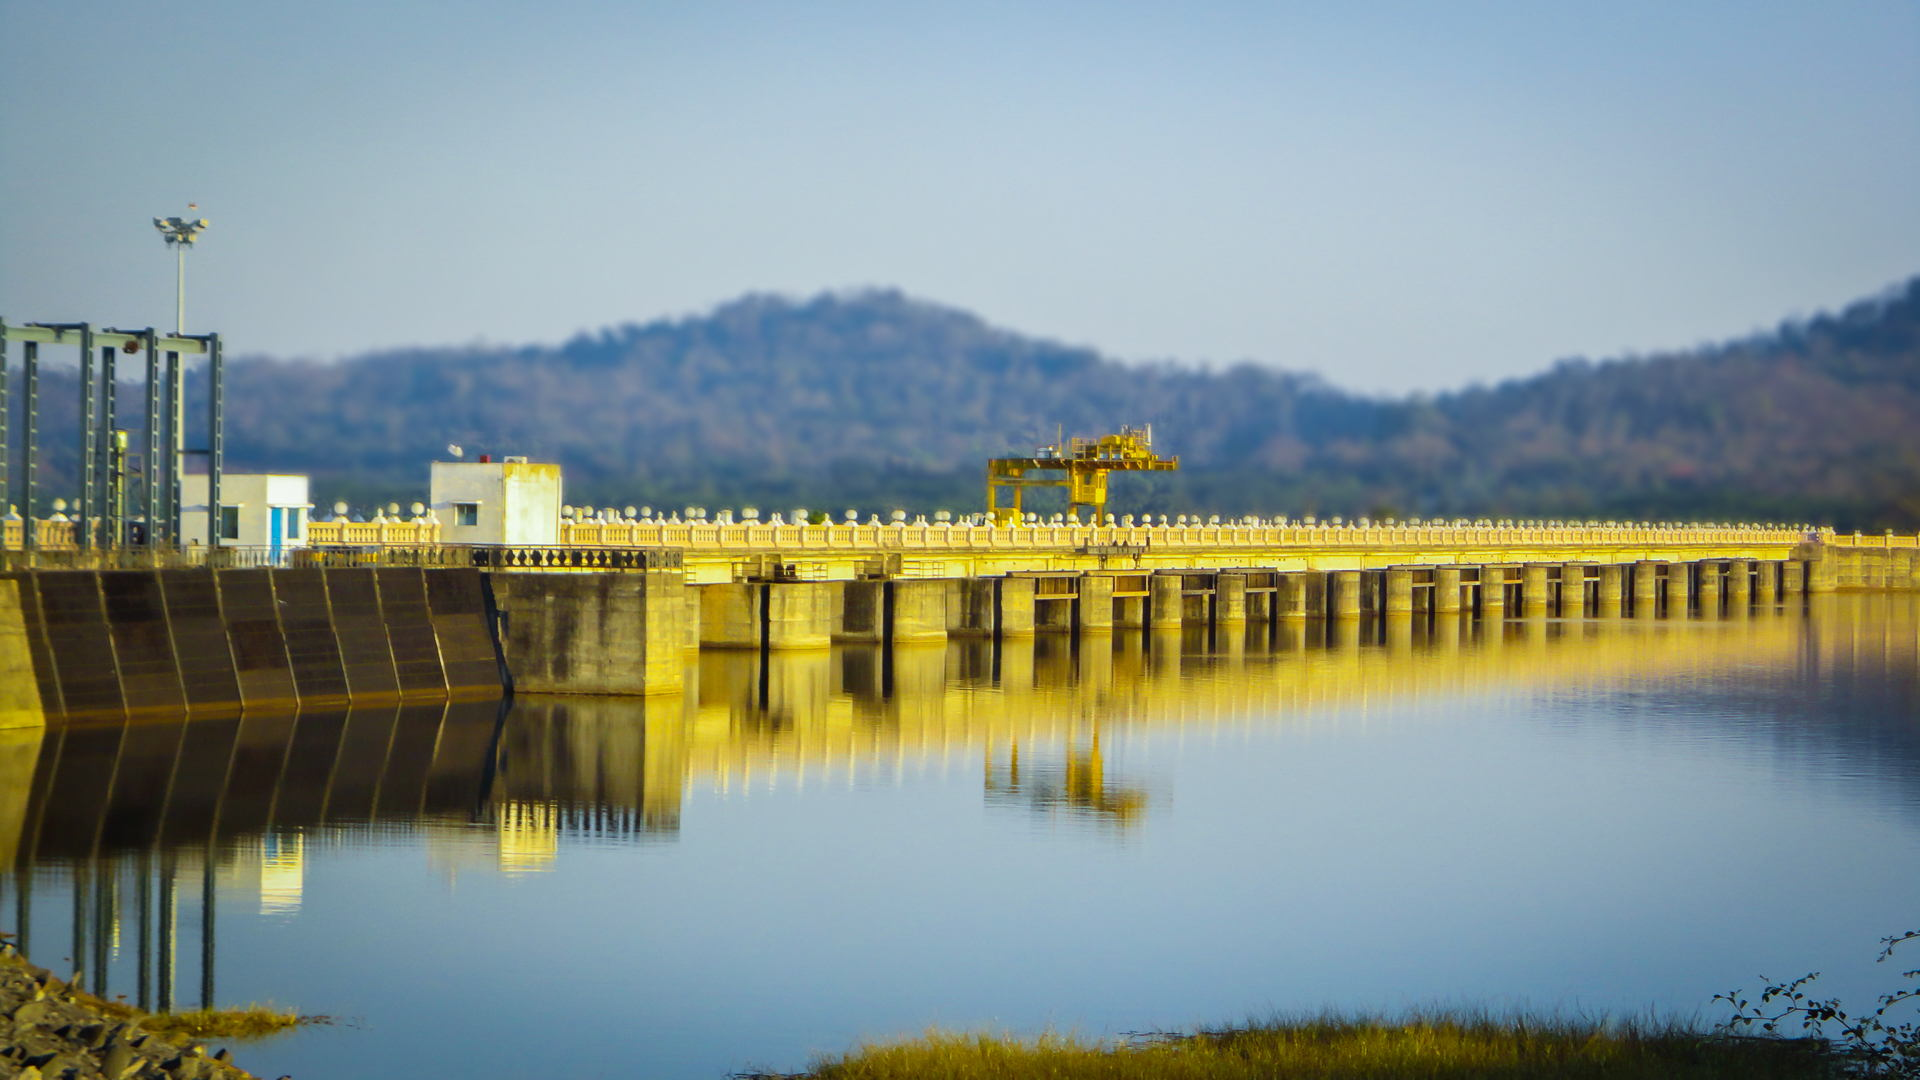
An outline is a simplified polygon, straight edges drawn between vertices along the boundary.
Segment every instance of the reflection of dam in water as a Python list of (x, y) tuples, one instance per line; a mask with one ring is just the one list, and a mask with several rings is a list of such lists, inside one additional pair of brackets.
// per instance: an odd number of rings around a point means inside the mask
[[(542, 870), (572, 841), (628, 841), (676, 835), (691, 791), (721, 795), (832, 784), (904, 783), (921, 773), (975, 775), (988, 805), (1125, 829), (1153, 813), (1153, 779), (1111, 764), (1110, 748), (1139, 731), (1228, 732), (1260, 726), (1352, 725), (1371, 708), (1503, 691), (1539, 692), (1632, 680), (1641, 687), (1713, 677), (1723, 693), (1769, 693), (1792, 711), (1782, 733), (1847, 712), (1822, 698), (1826, 672), (1854, 672), (1850, 693), (1886, 694), (1889, 715), (1912, 715), (1920, 690), (1920, 596), (1811, 597), (1809, 612), (1777, 610), (1729, 620), (1539, 620), (1295, 624), (1210, 642), (1203, 628), (1144, 636), (957, 641), (922, 648), (864, 646), (800, 653), (704, 653), (690, 669), (685, 693), (636, 699), (519, 698), (502, 717), (495, 702), (114, 724), (78, 724), (0, 733), (0, 861), (1, 917), (43, 964), (58, 967), (66, 955), (97, 990), (167, 1007), (182, 980), (215, 1001), (217, 923), (203, 896), (256, 901), (261, 915), (286, 917), (299, 910), (307, 861), (357, 834), (421, 838), (438, 859), (491, 862), (507, 873)], [(1880, 750), (1903, 776), (1920, 757), (1920, 738), (1902, 734)]]
[[(232, 718), (61, 725), (0, 733), (0, 864), (14, 896), (5, 914), (25, 952), (51, 967), (66, 958), (101, 997), (127, 991), (142, 1008), (173, 1007), (182, 901), (192, 906), (201, 1002), (215, 1002), (215, 906), (204, 902), (224, 886), (257, 894), (263, 915), (299, 909), (308, 832), (330, 826), (414, 831), (438, 822), (468, 822), (484, 812), (501, 703), (402, 706)], [(57, 913), (70, 908), (70, 924)]]
[(1522, 687), (1656, 679), (1738, 668), (1754, 680), (1816, 679), (1824, 666), (1883, 668), (1891, 677), (1915, 670), (1918, 597), (1884, 595), (1811, 599), (1814, 618), (1778, 611), (1732, 620), (1550, 620), (1391, 622), (1371, 628), (1316, 622), (1212, 642), (1200, 628), (1129, 638), (975, 640), (923, 647), (844, 646), (830, 651), (702, 654), (683, 694), (645, 698), (521, 697), (496, 729), (496, 703), (387, 707), (213, 720), (80, 725), (5, 733), (0, 764), (0, 862), (50, 864), (118, 850), (221, 845), (278, 829), (495, 825), (534, 858), (546, 830), (620, 836), (675, 831), (689, 787), (722, 792), (923, 772), (985, 757), (995, 790), (1052, 766), (1077, 790), (1098, 770), (1098, 739), (1134, 728), (1232, 729), (1254, 724), (1314, 724), (1329, 710)]
[(1275, 724), (1316, 724), (1332, 711), (1522, 687), (1536, 688), (1684, 678), (1737, 669), (1754, 682), (1815, 679), (1824, 666), (1858, 667), (1913, 679), (1920, 598), (1886, 594), (1811, 599), (1814, 618), (1780, 609), (1727, 620), (1512, 620), (1494, 624), (1448, 618), (1367, 625), (1320, 623), (1284, 625), (1266, 634), (1210, 641), (1204, 628), (1162, 632), (1142, 639), (1041, 637), (1029, 642), (949, 642), (944, 648), (840, 649), (834, 653), (702, 656), (698, 693), (668, 701), (688, 714), (674, 738), (683, 739), (687, 780), (723, 791), (744, 786), (807, 782), (816, 775), (925, 769), (971, 754), (1004, 761), (1015, 747), (1092, 748), (1098, 735), (1163, 726), (1205, 731)]

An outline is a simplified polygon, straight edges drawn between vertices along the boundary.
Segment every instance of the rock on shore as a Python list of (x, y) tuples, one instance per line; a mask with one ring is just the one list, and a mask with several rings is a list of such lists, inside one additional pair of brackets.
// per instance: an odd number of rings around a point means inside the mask
[(136, 1020), (114, 1015), (110, 1007), (27, 962), (7, 946), (0, 958), (0, 1080), (253, 1080), (252, 1075), (226, 1062), (226, 1050), (210, 1057), (200, 1043), (174, 1044), (141, 1029)]

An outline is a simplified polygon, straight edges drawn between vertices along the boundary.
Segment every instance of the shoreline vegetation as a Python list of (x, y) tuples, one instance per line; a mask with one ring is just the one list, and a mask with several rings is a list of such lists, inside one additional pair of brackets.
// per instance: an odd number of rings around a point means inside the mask
[[(1429, 1010), (1397, 1019), (1359, 1015), (1281, 1016), (1240, 1026), (1192, 1032), (1137, 1033), (1119, 1040), (1086, 1040), (1052, 1033), (1028, 1040), (997, 1034), (929, 1033), (917, 1039), (865, 1044), (844, 1055), (821, 1057), (804, 1073), (742, 1072), (735, 1080), (1009, 1080), (1026, 1077), (1069, 1080), (1529, 1080), (1552, 1078), (1628, 1080), (1903, 1080), (1920, 1079), (1920, 970), (1910, 970), (1868, 1010), (1853, 1009), (1838, 999), (1816, 996), (1817, 973), (1767, 984), (1751, 997), (1739, 988), (1713, 998), (1732, 1010), (1728, 1019), (1710, 1030), (1675, 1018), (1597, 1019), (1518, 1013), (1504, 1015), (1468, 1010)], [(1881, 938), (1882, 964), (1920, 936), (1920, 929)]]
[(84, 990), (78, 977), (64, 982), (28, 960), (9, 944), (0, 945), (0, 1079), (29, 1080), (58, 1076), (84, 1080), (100, 1077), (121, 1080), (126, 1077), (187, 1077), (196, 1080), (241, 1080), (252, 1075), (232, 1064), (226, 1049), (209, 1054), (201, 1039), (239, 1040), (256, 1039), (306, 1024), (331, 1022), (327, 1017), (301, 1015), (278, 1006), (256, 1005), (227, 1010), (196, 1010), (174, 1013), (147, 1013), (121, 1000), (106, 1000)]
[(214, 1039), (245, 1040), (258, 1039), (308, 1024), (328, 1022), (326, 1017), (308, 1017), (271, 1004), (253, 1004), (242, 1008), (164, 1013), (146, 1013), (120, 1002), (109, 1002), (93, 997), (92, 1002), (106, 1014), (137, 1023), (144, 1030), (168, 1039)]
[[(173, 1040), (218, 1038), (225, 1039), (256, 1039), (306, 1025), (333, 1023), (330, 1016), (304, 1015), (272, 1003), (255, 1003), (232, 1009), (201, 1009), (173, 1012), (146, 1012), (121, 1000), (106, 1000), (86, 991), (78, 978), (64, 982), (49, 976), (42, 982), (47, 993), (66, 996), (70, 1000), (117, 1020), (137, 1022), (144, 1031)], [(0, 964), (35, 972), (40, 970), (10, 945), (0, 945)]]
[(1412, 1080), (1576, 1078), (1635, 1080), (1804, 1080), (1849, 1075), (1827, 1040), (1706, 1032), (1672, 1021), (1593, 1021), (1529, 1015), (1499, 1016), (1441, 1012), (1400, 1020), (1339, 1016), (1281, 1018), (1214, 1030), (1136, 1034), (1121, 1040), (1089, 1040), (1055, 1033), (1027, 1039), (997, 1034), (932, 1032), (911, 1040), (865, 1044), (843, 1055), (820, 1057), (803, 1073), (748, 1071), (734, 1074), (736, 1080), (1008, 1080), (1027, 1076), (1052, 1080), (1270, 1080)]

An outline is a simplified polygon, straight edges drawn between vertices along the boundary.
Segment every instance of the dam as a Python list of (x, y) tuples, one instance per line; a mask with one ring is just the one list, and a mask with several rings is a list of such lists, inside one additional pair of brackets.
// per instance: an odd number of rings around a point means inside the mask
[(1732, 619), (1824, 592), (1920, 588), (1920, 537), (1864, 537), (1778, 528), (1416, 525), (1061, 527), (921, 525), (572, 525), (559, 546), (455, 546), (387, 535), (385, 543), (353, 543), (352, 530), (393, 526), (312, 522), (313, 546), (288, 553), (289, 566), (220, 565), (245, 549), (63, 551), (43, 545), (0, 570), (0, 723), (18, 727), (64, 717), (475, 699), (518, 693), (641, 695), (681, 691), (689, 652), (711, 649), (780, 652), (852, 644), (906, 645), (1051, 634), (1092, 637), (1201, 627), (1225, 641), (1252, 628), (1318, 620), (1386, 628), (1400, 622), (1521, 618)]

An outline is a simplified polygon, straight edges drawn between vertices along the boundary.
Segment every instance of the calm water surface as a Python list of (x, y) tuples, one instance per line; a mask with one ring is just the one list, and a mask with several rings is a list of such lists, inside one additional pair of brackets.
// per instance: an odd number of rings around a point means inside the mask
[(752, 1065), (798, 1070), (815, 1054), (934, 1026), (1096, 1034), (1233, 1021), (1278, 1010), (1396, 1010), (1433, 1003), (1714, 1017), (1713, 992), (1821, 968), (1827, 988), (1864, 1003), (1897, 973), (1871, 962), (1880, 936), (1920, 925), (1920, 596), (1858, 596), (1723, 621), (1526, 621), (1236, 636), (960, 644), (889, 654), (852, 648), (799, 656), (703, 656), (686, 695), (643, 702), (521, 698), (503, 714), (492, 704), (85, 727), (0, 738), (0, 926), (23, 932), (33, 957), (136, 1000), (281, 1002), (343, 1020), (241, 1049), (242, 1062), (263, 1076), (718, 1077)]

